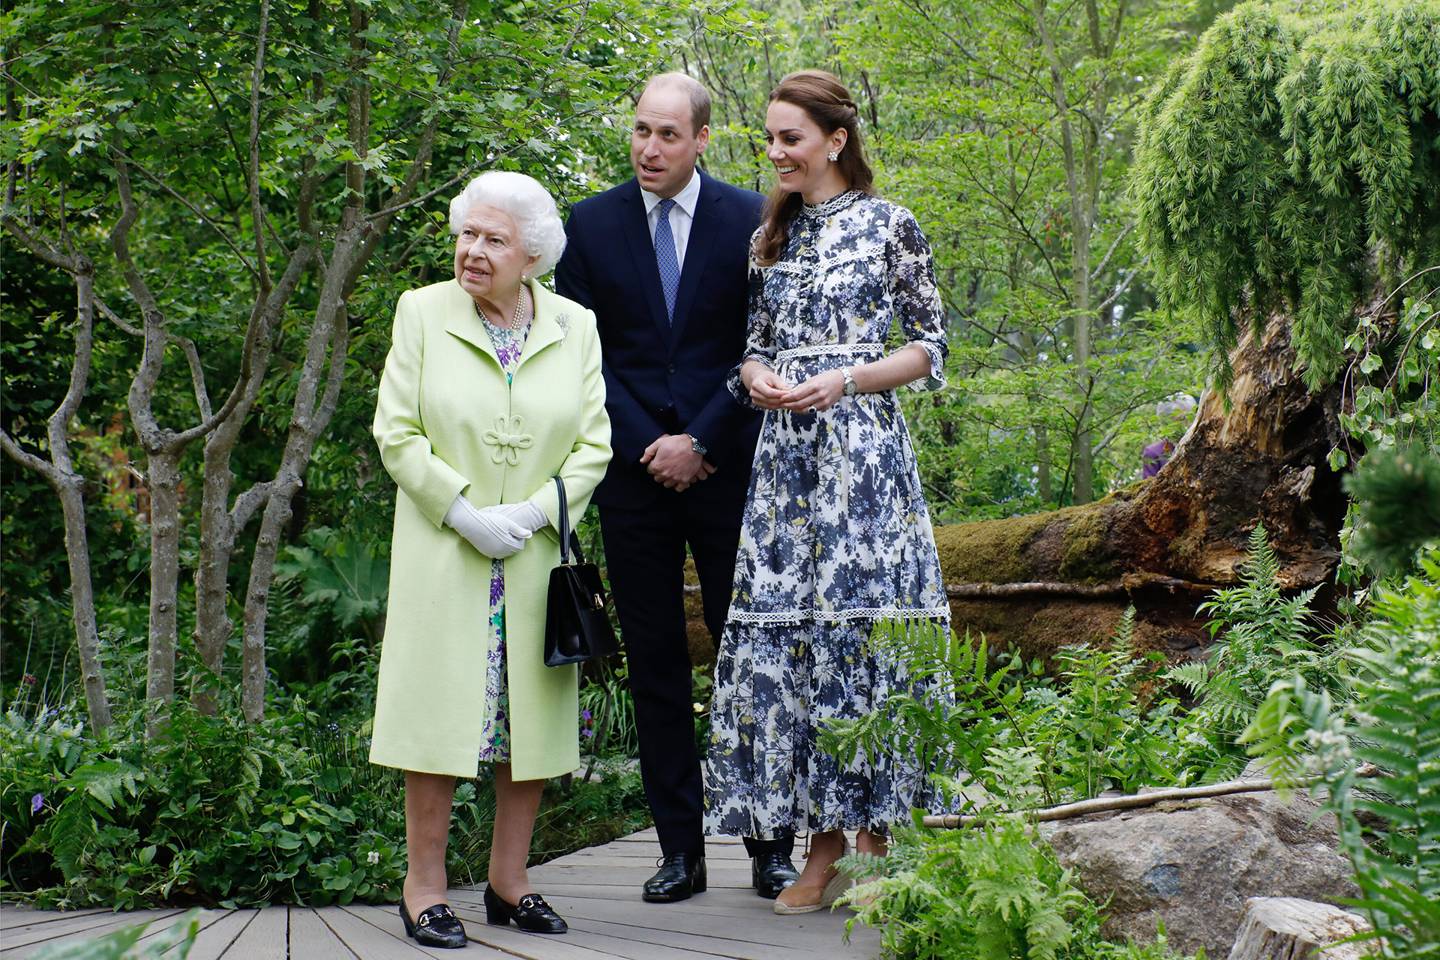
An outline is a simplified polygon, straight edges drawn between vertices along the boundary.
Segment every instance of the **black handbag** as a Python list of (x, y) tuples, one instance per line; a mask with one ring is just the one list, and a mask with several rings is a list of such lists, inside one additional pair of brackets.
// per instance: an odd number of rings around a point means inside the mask
[(598, 568), (584, 559), (579, 540), (569, 526), (567, 499), (562, 479), (558, 475), (554, 479), (558, 492), (561, 563), (551, 571), (548, 587), (545, 632), (544, 661), (547, 666), (555, 667), (613, 654), (618, 651), (618, 643), (606, 610), (604, 590)]

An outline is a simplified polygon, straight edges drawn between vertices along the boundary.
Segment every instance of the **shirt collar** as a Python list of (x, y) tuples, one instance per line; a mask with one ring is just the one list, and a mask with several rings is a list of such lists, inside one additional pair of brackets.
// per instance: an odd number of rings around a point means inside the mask
[[(692, 178), (684, 188), (677, 194), (673, 198), (676, 203), (687, 215), (693, 219), (699, 197), (701, 184), (700, 174), (698, 168), (692, 174)], [(656, 194), (642, 188), (641, 192), (647, 216), (653, 212), (655, 206), (659, 204), (662, 198)]]

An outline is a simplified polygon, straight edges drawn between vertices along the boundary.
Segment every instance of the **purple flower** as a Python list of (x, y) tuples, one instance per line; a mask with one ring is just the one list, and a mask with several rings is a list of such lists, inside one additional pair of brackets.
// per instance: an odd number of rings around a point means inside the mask
[(45, 799), (43, 793), (37, 793), (32, 796), (31, 805), (31, 809), (32, 815), (40, 812), (44, 805)]
[(492, 606), (496, 605), (504, 598), (504, 581), (503, 576), (491, 578), (490, 602)]
[(582, 732), (585, 737), (589, 738), (593, 738), (595, 735), (595, 731), (590, 728), (585, 728)]
[(581, 717), (583, 721), (587, 722), (591, 721), (592, 717), (592, 712), (588, 709), (583, 709), (581, 712)]

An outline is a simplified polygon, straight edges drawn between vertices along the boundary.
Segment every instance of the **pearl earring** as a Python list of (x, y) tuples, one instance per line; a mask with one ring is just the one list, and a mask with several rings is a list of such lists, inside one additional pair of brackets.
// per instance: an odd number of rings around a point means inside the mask
[(828, 160), (831, 162), (837, 162), (839, 158), (839, 152), (832, 149), (827, 155)]

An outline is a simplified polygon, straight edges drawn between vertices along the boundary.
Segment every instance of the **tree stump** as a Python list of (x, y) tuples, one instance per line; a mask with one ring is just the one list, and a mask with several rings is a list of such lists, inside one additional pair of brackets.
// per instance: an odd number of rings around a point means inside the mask
[[(1040, 514), (938, 527), (936, 533), (955, 628), (985, 634), (994, 645), (1018, 647), (1026, 656), (1048, 658), (1060, 645), (1108, 640), (1126, 606), (1136, 606), (1136, 646), (1179, 660), (1200, 655), (1210, 640), (1195, 607), (1214, 589), (1236, 585), (1247, 551), (1247, 537), (1258, 522), (1264, 524), (1281, 565), (1281, 586), (1296, 590), (1329, 582), (1340, 557), (1339, 534), (1347, 506), (1339, 473), (1327, 466), (1327, 454), (1343, 437), (1338, 418), (1342, 390), (1337, 386), (1311, 394), (1297, 372), (1289, 318), (1276, 314), (1259, 335), (1247, 334), (1231, 356), (1235, 377), (1227, 400), (1207, 390), (1194, 421), (1162, 472), (1096, 502)], [(1323, 589), (1317, 604), (1323, 610), (1330, 599)]]
[(1288, 897), (1252, 897), (1247, 902), (1247, 910), (1228, 960), (1297, 960), (1323, 956), (1324, 960), (1360, 960), (1374, 944), (1370, 942), (1347, 944), (1319, 952), (1321, 948), (1370, 929), (1364, 918), (1328, 904)]

